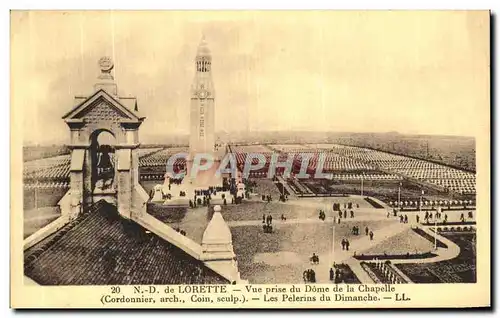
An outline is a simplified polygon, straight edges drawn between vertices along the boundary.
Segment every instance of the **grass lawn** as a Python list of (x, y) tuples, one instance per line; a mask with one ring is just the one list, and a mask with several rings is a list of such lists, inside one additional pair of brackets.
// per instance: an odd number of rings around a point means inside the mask
[(260, 195), (266, 195), (270, 194), (272, 196), (273, 200), (278, 200), (280, 195), (280, 191), (279, 190), (272, 180), (268, 179), (252, 179), (252, 178), (248, 180), (251, 181), (255, 182), (257, 186), (254, 189), (254, 193), (258, 193)]
[[(398, 223), (398, 221), (392, 219), (384, 220), (365, 221), (361, 221), (357, 222), (354, 217), (354, 219), (348, 219), (353, 221), (346, 222), (341, 222), (341, 224), (335, 224), (335, 241), (336, 245), (335, 248), (341, 249), (341, 242), (343, 238), (348, 239), (351, 243), (350, 249), (354, 251), (356, 250), (356, 246), (352, 242), (357, 239), (365, 236), (365, 227), (374, 232), (374, 236), (377, 237), (377, 229), (383, 228), (392, 224)], [(358, 226), (360, 229), (360, 235), (353, 235), (351, 232), (353, 226)]]
[(368, 255), (381, 254), (387, 253), (389, 255), (397, 255), (409, 253), (421, 253), (428, 252), (434, 249), (432, 243), (416, 233), (411, 229), (409, 229), (387, 239), (366, 251), (362, 254)]
[[(222, 206), (222, 214), (226, 222), (227, 221), (237, 221), (262, 220), (263, 213), (267, 216), (269, 213), (275, 220), (279, 220), (282, 214), (288, 219), (292, 219), (299, 218), (303, 219), (308, 218), (318, 218), (319, 208), (298, 206), (289, 204), (281, 204), (277, 202), (272, 202), (268, 203), (261, 201), (263, 202), (244, 202), (243, 204)], [(331, 217), (331, 212), (326, 211), (326, 215)]]
[(475, 233), (451, 232), (447, 233), (442, 233), (442, 235), (454, 242), (460, 247), (460, 253), (455, 259), (433, 263), (428, 263), (420, 264), (416, 263), (408, 264), (396, 264), (396, 266), (406, 274), (413, 282), (420, 283), (475, 283), (477, 278), (476, 273)]
[[(302, 272), (309, 267), (309, 257), (314, 253), (321, 255), (328, 255), (331, 250), (332, 234), (331, 224), (283, 224), (275, 225), (274, 233), (263, 233), (261, 226), (240, 226), (231, 228), (234, 250), (237, 256), (239, 268), (243, 279), (247, 279), (252, 283), (295, 283), (302, 282)], [(320, 261), (328, 261), (321, 258)]]

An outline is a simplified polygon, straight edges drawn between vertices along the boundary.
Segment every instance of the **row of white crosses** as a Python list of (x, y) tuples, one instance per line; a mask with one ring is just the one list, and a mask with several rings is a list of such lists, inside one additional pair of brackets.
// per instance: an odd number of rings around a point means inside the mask
[(352, 148), (344, 148), (337, 152), (345, 156), (351, 157), (372, 165), (416, 178), (425, 180), (429, 182), (441, 184), (454, 190), (461, 190), (464, 186), (466, 190), (475, 190), (475, 173), (468, 172), (421, 160), (402, 156), (384, 153), (377, 151), (350, 147)]
[(382, 272), (385, 277), (389, 280), (391, 284), (397, 284), (401, 283), (401, 282), (393, 271), (391, 271), (388, 265), (384, 263), (384, 261), (377, 258), (374, 259), (376, 268)]
[(53, 188), (69, 188), (69, 183), (67, 182), (51, 182), (41, 183), (37, 182), (35, 183), (29, 183), (24, 185), (25, 188), (29, 189), (38, 188), (36, 189)]
[[(422, 205), (427, 206), (431, 206), (438, 205), (440, 206), (457, 205), (461, 206), (466, 205), (473, 205), (474, 201), (472, 200), (445, 200), (443, 201), (422, 201)], [(418, 206), (419, 202), (420, 201), (400, 201), (400, 205), (407, 206)], [(390, 201), (389, 203), (391, 206), (396, 205), (397, 205), (398, 201)]]
[(140, 179), (147, 180), (160, 180), (163, 178), (159, 175), (144, 175), (140, 177), (142, 178)]
[(334, 179), (345, 180), (394, 180), (402, 180), (402, 177), (392, 174), (365, 174), (367, 175), (359, 174), (333, 174), (332, 178)]

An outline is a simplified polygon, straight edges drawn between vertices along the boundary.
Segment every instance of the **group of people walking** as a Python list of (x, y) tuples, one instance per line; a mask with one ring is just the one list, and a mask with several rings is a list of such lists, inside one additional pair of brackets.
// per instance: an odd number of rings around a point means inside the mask
[[(316, 275), (315, 271), (311, 269), (308, 269), (303, 272), (303, 278), (305, 283), (315, 283), (316, 281)], [(314, 252), (313, 255), (309, 258), (311, 265), (318, 265), (319, 263), (319, 258)]]
[[(334, 266), (330, 268), (329, 273), (329, 280), (336, 284), (340, 283), (345, 282), (346, 274), (345, 270), (335, 264), (332, 265)], [(305, 283), (314, 283), (317, 281), (316, 278), (316, 274), (314, 270), (312, 269), (308, 269), (303, 272), (303, 279)]]
[[(343, 218), (347, 218), (348, 215), (347, 210), (344, 210), (343, 213), (340, 209), (338, 212), (338, 215), (340, 220), (343, 216)], [(349, 215), (350, 213), (350, 218), (354, 218), (355, 217), (354, 210), (350, 210)]]
[(206, 206), (210, 205), (211, 198), (211, 194), (205, 195), (202, 198), (198, 197), (195, 193), (193, 200), (189, 200), (189, 204), (190, 208), (195, 208), (198, 206)]
[[(272, 225), (272, 221), (273, 219), (271, 214), (270, 216), (270, 214), (266, 216), (267, 215), (263, 214), (262, 219), (264, 233), (272, 233), (273, 228)], [(282, 214), (282, 220), (284, 216)]]
[(206, 189), (202, 190), (195, 190), (195, 195), (200, 196), (205, 196), (214, 195), (214, 197), (217, 193), (218, 192), (222, 191), (224, 189), (221, 187), (215, 187), (211, 186)]
[[(350, 243), (348, 239), (347, 238), (343, 238), (341, 242), (342, 250), (349, 250)], [(373, 240), (374, 236), (374, 235), (373, 231), (368, 228), (368, 226), (366, 226), (365, 229), (365, 235), (370, 237), (370, 240)], [(360, 235), (360, 230), (359, 226), (355, 225), (357, 226), (353, 226), (351, 230), (351, 234), (356, 235), (356, 236)]]
[(263, 201), (267, 201), (268, 203), (272, 201), (272, 196), (270, 194), (264, 195), (264, 194), (261, 196), (262, 200)]
[(402, 214), (399, 216), (400, 222), (401, 223), (408, 223), (408, 217), (405, 213), (404, 217)]
[(335, 282), (333, 283), (338, 284), (344, 282), (345, 280), (346, 273), (345, 272), (341, 267), (336, 265), (337, 264), (333, 264), (333, 267), (330, 268), (329, 273), (329, 280)]
[(344, 238), (343, 238), (341, 242), (342, 250), (346, 250), (349, 251), (349, 249), (350, 243), (348, 239)]
[[(448, 222), (448, 214), (437, 211), (434, 212), (430, 211), (425, 211), (424, 220), (429, 225), (434, 219), (434, 223), (442, 220), (443, 225)], [(465, 213), (461, 213), (460, 218), (460, 222), (466, 222), (467, 219), (473, 219), (473, 211), (468, 211), (466, 218)], [(408, 223), (409, 219), (407, 214), (399, 214), (399, 219), (400, 223)], [(420, 223), (421, 217), (417, 212), (415, 218), (416, 223)], [(394, 216), (398, 215), (396, 210), (394, 210)], [(389, 211), (387, 216), (389, 219)]]
[(315, 271), (311, 269), (308, 269), (303, 272), (303, 278), (305, 283), (315, 283), (316, 281), (316, 275)]

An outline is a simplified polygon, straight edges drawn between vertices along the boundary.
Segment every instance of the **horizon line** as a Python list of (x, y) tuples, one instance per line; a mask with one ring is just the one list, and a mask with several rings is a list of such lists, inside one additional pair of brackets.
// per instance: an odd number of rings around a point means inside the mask
[[(432, 137), (444, 137), (467, 138), (471, 138), (475, 139), (475, 136), (465, 135), (456, 135), (421, 133), (403, 133), (395, 131), (379, 132), (352, 132), (347, 131), (343, 132), (319, 131), (300, 130), (296, 131), (270, 130), (250, 130), (248, 131), (217, 131), (215, 134), (247, 133), (286, 133), (290, 134), (297, 133), (331, 134), (357, 134), (361, 135), (365, 134), (384, 135), (390, 135), (409, 136)], [(54, 141), (39, 142), (27, 141), (23, 141), (23, 146), (27, 145), (40, 146), (66, 144), (66, 142), (62, 140)], [(142, 136), (147, 137), (140, 143), (146, 144), (150, 143), (155, 144), (159, 142), (153, 141), (147, 139), (157, 138), (165, 135), (159, 134), (146, 134)], [(180, 138), (184, 138), (189, 137), (189, 133), (184, 134), (180, 134), (170, 135), (165, 139)]]

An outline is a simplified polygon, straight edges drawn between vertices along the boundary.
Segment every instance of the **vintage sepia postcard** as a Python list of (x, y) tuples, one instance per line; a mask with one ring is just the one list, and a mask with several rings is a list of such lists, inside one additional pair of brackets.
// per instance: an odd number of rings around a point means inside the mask
[(329, 308), (490, 307), (490, 11), (11, 11), (11, 308)]

